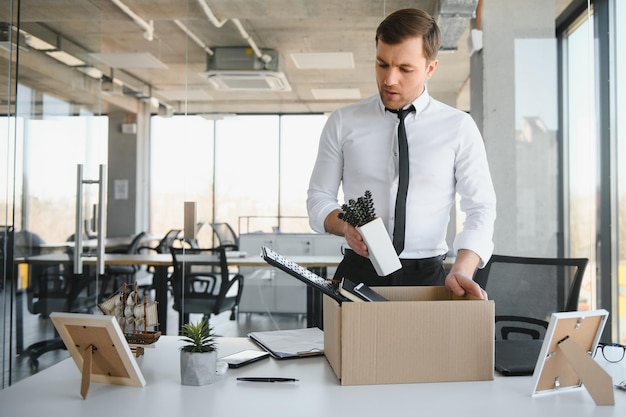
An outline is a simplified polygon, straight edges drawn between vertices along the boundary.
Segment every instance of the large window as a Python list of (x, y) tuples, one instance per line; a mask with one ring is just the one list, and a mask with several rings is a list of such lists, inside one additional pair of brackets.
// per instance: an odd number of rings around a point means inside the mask
[(317, 153), (319, 137), (327, 118), (323, 115), (313, 116), (285, 116), (281, 118), (280, 169), (280, 209), (281, 217), (279, 225), (281, 232), (295, 232), (310, 231), (305, 203), (309, 180)]
[(198, 116), (175, 116), (170, 118), (152, 117), (151, 122), (151, 172), (150, 231), (154, 233), (164, 233), (171, 229), (182, 229), (184, 222), (184, 201), (196, 201), (198, 221), (206, 221), (212, 219), (213, 202), (212, 197), (214, 153), (214, 143), (213, 138), (214, 122)]
[[(199, 116), (175, 116), (171, 118), (153, 117), (152, 123), (151, 154), (152, 189), (151, 196), (151, 232), (161, 233), (173, 228), (182, 228), (184, 201), (196, 201), (197, 219), (200, 223), (227, 222), (239, 233), (263, 231), (310, 232), (306, 210), (306, 190), (317, 152), (319, 136), (326, 119), (324, 115), (241, 115), (216, 121), (206, 120)], [(200, 234), (205, 235), (206, 231), (201, 229)]]
[(562, 36), (564, 145), (566, 206), (566, 228), (569, 233), (567, 241), (570, 256), (590, 258), (581, 292), (580, 309), (604, 308), (611, 312), (612, 320), (606, 330), (613, 341), (626, 342), (626, 202), (626, 176), (623, 168), (626, 163), (624, 120), (620, 115), (626, 105), (626, 54), (623, 46), (626, 42), (626, 6), (623, 1), (609, 0), (595, 0), (589, 8), (587, 2), (580, 2), (579, 15), (573, 17), (565, 28)]
[(596, 178), (597, 143), (595, 125), (595, 108), (593, 30), (593, 20), (588, 20), (586, 14), (573, 25), (567, 37), (565, 57), (566, 77), (564, 108), (566, 154), (564, 158), (568, 161), (567, 177), (567, 187), (569, 214), (568, 220), (570, 255), (574, 257), (582, 257), (590, 259), (581, 291), (580, 309), (591, 309), (596, 307), (595, 269), (596, 215)]

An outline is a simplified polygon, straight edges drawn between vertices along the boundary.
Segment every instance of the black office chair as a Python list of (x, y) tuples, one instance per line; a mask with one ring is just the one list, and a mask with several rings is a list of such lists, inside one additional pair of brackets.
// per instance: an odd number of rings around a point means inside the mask
[(159, 242), (157, 246), (153, 247), (147, 246), (141, 246), (138, 248), (140, 253), (144, 251), (153, 252), (161, 254), (166, 254), (170, 253), (170, 248), (175, 247), (178, 242), (180, 242), (179, 236), (183, 229), (170, 229)]
[(493, 255), (483, 269), (477, 270), (474, 279), (487, 292), (490, 299), (495, 301), (496, 339), (543, 339), (552, 312), (577, 311), (582, 280), (588, 262), (588, 258), (545, 258)]
[[(49, 266), (43, 266), (31, 263), (28, 284), (26, 291), (28, 312), (38, 316), (43, 319), (47, 319), (52, 312), (66, 312), (89, 313), (96, 307), (96, 276), (86, 271), (81, 275), (74, 275), (72, 263)], [(20, 354), (29, 358), (31, 371), (34, 373), (38, 371), (38, 360), (41, 355), (54, 350), (66, 349), (62, 339), (56, 335), (56, 337), (31, 344)], [(15, 242), (16, 253), (22, 256), (33, 256), (41, 253), (41, 246), (44, 242), (40, 237), (33, 233), (25, 231), (16, 233)]]
[[(173, 307), (179, 314), (179, 331), (189, 320), (190, 314), (202, 314), (204, 319), (208, 320), (211, 315), (216, 315), (231, 310), (230, 320), (235, 320), (243, 288), (243, 275), (229, 273), (225, 247), (207, 249), (177, 248), (171, 248), (174, 268), (171, 278), (171, 284), (173, 292)], [(190, 254), (198, 254), (217, 255), (217, 261), (215, 265), (204, 265), (194, 264), (189, 261), (181, 261), (180, 256), (185, 253)]]
[(234, 251), (239, 251), (239, 239), (233, 228), (227, 223), (223, 222), (224, 223), (211, 223), (211, 228), (212, 228), (217, 239), (218, 246), (223, 247), (227, 250)]
[(4, 291), (4, 283), (7, 282), (10, 286), (11, 282), (8, 280), (13, 276), (14, 260), (14, 228), (11, 226), (0, 226), (0, 292)]
[[(139, 265), (105, 265), (105, 274), (102, 280), (100, 292), (100, 299), (103, 300), (110, 297), (113, 294), (119, 291), (123, 283), (133, 284), (135, 275), (140, 269)], [(125, 248), (120, 248), (109, 250), (106, 253), (139, 254), (139, 249), (147, 233), (145, 232), (138, 232), (133, 238), (130, 244)]]
[[(156, 246), (150, 246), (140, 245), (137, 249), (137, 253), (147, 253), (166, 254), (170, 254), (170, 248), (183, 246), (183, 242), (179, 236), (183, 229), (170, 229), (163, 237)], [(143, 280), (147, 283), (141, 283), (140, 288), (144, 294), (154, 289), (154, 282), (155, 266), (151, 265), (147, 265), (146, 271), (149, 276)], [(168, 272), (168, 281), (171, 274), (171, 272)]]

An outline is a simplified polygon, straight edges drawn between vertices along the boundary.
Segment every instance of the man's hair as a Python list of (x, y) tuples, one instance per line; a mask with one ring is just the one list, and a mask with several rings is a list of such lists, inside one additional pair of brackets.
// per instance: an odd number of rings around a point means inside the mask
[(423, 10), (412, 8), (398, 10), (390, 14), (381, 22), (377, 29), (375, 41), (377, 45), (379, 40), (387, 44), (394, 45), (402, 42), (408, 38), (421, 36), (423, 40), (424, 55), (429, 61), (436, 58), (440, 46), (441, 38), (440, 31), (435, 19)]

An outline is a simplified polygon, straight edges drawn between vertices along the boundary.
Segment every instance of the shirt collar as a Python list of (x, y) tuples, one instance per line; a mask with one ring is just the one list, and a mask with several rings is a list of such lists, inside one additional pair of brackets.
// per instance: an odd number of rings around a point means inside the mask
[[(416, 111), (408, 116), (406, 117), (415, 117), (423, 111), (427, 106), (430, 100), (430, 96), (427, 89), (426, 85), (423, 93), (419, 96), (411, 103), (407, 104), (404, 108), (405, 108), (413, 104), (416, 110)], [(398, 117), (393, 113), (387, 112), (383, 103), (379, 95), (379, 107), (382, 113), (386, 113), (390, 115), (395, 118)]]

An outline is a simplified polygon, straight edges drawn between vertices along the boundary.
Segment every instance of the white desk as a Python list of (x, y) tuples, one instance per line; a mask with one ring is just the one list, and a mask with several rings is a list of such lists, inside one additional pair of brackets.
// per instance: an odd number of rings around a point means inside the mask
[[(256, 415), (277, 417), (286, 416), (344, 417), (437, 415), (442, 416), (505, 416), (509, 417), (562, 416), (572, 417), (587, 416), (626, 416), (626, 391), (615, 390), (616, 406), (596, 406), (586, 389), (553, 395), (530, 397), (532, 377), (503, 377), (496, 374), (494, 381), (415, 384), (341, 386), (324, 356), (280, 361), (271, 358), (236, 370), (230, 370), (215, 383), (200, 387), (184, 386), (180, 384), (179, 367), (178, 336), (163, 336), (154, 349), (148, 349), (138, 362), (146, 380), (146, 387), (140, 388), (92, 383), (86, 401), (80, 397), (80, 374), (72, 359), (68, 359), (12, 386), (0, 391), (0, 416), (44, 416), (57, 411), (67, 417), (109, 417), (114, 414), (129, 416), (169, 416), (198, 415), (219, 417)], [(218, 343), (220, 356), (253, 346), (246, 338), (221, 338)], [(297, 383), (247, 383), (235, 381), (238, 376), (281, 376), (299, 378)], [(602, 364), (617, 382), (626, 379), (626, 362), (618, 364)]]
[[(163, 306), (167, 306), (167, 269), (173, 264), (172, 254), (104, 254), (104, 261), (105, 265), (151, 265), (155, 267), (155, 275), (156, 301)], [(338, 265), (342, 258), (341, 256), (321, 256), (303, 255), (288, 258), (304, 267), (321, 269)], [(66, 254), (45, 254), (16, 259), (15, 263), (27, 263), (33, 265), (43, 265), (68, 264), (72, 262), (72, 258)], [(310, 328), (321, 324), (321, 293), (307, 289), (310, 293), (307, 302), (307, 320)], [(228, 265), (235, 267), (265, 267), (269, 265), (259, 254), (242, 257), (228, 257)], [(196, 264), (216, 264), (218, 260), (217, 256), (203, 254), (185, 254), (179, 259)], [(160, 308), (158, 313), (161, 332), (167, 334), (167, 308)], [(82, 262), (87, 265), (95, 265), (96, 257), (85, 257)]]

